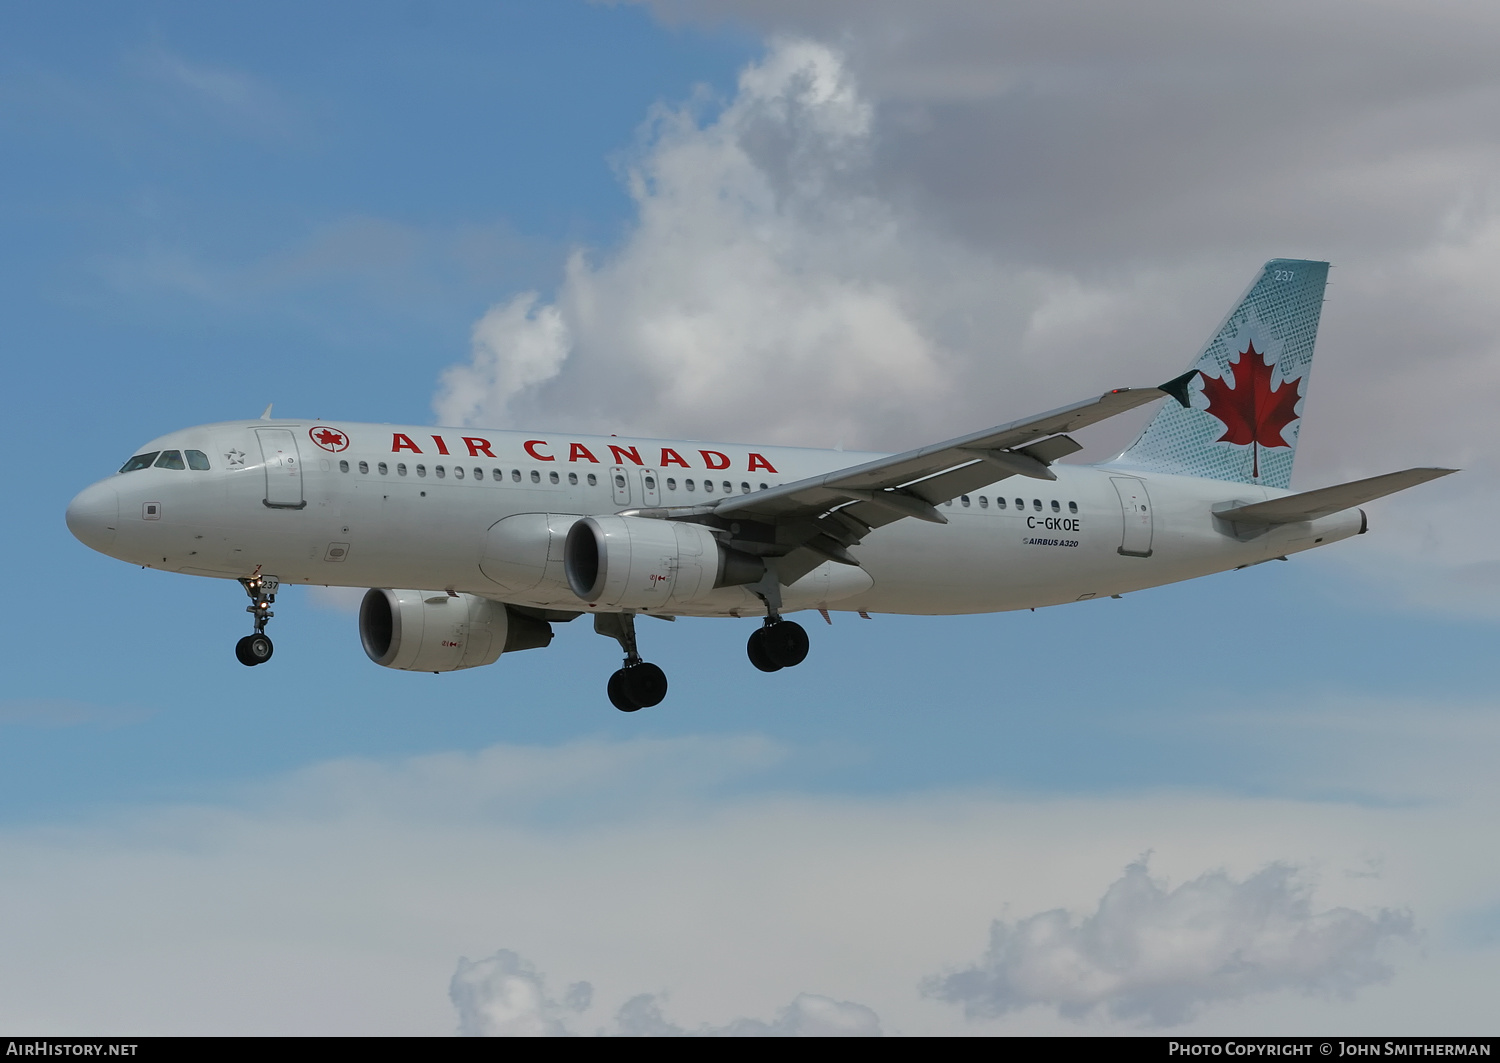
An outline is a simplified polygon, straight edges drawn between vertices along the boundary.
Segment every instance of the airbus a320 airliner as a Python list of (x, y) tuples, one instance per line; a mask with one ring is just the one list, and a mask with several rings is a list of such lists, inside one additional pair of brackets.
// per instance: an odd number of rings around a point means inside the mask
[[(625, 661), (607, 683), (610, 701), (627, 713), (662, 702), (668, 681), (637, 649), (636, 616), (759, 617), (747, 646), (751, 664), (768, 673), (801, 663), (809, 651), (807, 632), (784, 614), (800, 610), (934, 614), (982, 613), (1079, 602), (1257, 564), (1365, 532), (1364, 503), (1455, 470), (1416, 468), (1298, 494), (1288, 491), (1329, 265), (1321, 261), (1275, 260), (1267, 263), (1185, 374), (1154, 388), (1122, 388), (1054, 411), (894, 455), (652, 439), (270, 419), (214, 424), (171, 432), (143, 446), (113, 475), (83, 490), (66, 510), (71, 533), (94, 550), (142, 566), (237, 580), (250, 597), (254, 628), (235, 648), (243, 665), (263, 665), (273, 654), (265, 629), (283, 583), (366, 588), (357, 624), (366, 654), (379, 666), (436, 673), (494, 663), (503, 653), (548, 646), (554, 624), (591, 614), (595, 630), (618, 641)], [(1094, 465), (1056, 464), (1081, 448), (1067, 433), (1162, 398), (1170, 398), (1133, 444), (1115, 459)]]

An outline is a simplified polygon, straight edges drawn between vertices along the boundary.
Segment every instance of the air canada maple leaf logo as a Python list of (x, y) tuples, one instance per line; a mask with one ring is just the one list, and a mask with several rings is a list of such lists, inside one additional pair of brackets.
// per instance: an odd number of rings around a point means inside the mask
[(321, 448), (334, 453), (340, 452), (348, 448), (350, 441), (346, 433), (324, 426), (317, 426), (309, 430), (309, 435), (313, 442)]
[(1207, 412), (1225, 425), (1225, 432), (1215, 441), (1252, 446), (1252, 477), (1259, 479), (1258, 452), (1259, 447), (1284, 448), (1292, 445), (1283, 438), (1283, 430), (1299, 418), (1294, 409), (1300, 397), (1294, 381), (1284, 379), (1278, 389), (1271, 386), (1272, 366), (1266, 364), (1263, 354), (1249, 341), (1246, 349), (1232, 359), (1234, 383), (1230, 385), (1223, 376), (1216, 378), (1201, 374), (1204, 396), (1208, 401)]

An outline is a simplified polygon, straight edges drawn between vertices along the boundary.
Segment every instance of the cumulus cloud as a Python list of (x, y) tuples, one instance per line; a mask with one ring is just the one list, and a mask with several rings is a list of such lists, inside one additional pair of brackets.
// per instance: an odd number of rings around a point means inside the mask
[(543, 978), (533, 966), (512, 951), (501, 950), (477, 963), (462, 957), (450, 984), (450, 997), (459, 1014), (459, 1034), (467, 1036), (565, 1036), (570, 1033), (564, 1021), (568, 1014), (586, 1010), (592, 999), (592, 987), (585, 981), (568, 986), (560, 1002), (549, 996)]
[(627, 1001), (616, 1016), (616, 1032), (623, 1036), (788, 1037), (881, 1036), (878, 1015), (863, 1005), (802, 992), (769, 1023), (756, 1019), (740, 1018), (722, 1026), (703, 1025), (690, 1029), (668, 1022), (656, 995), (644, 994)]
[(1385, 908), (1370, 916), (1344, 907), (1314, 912), (1309, 888), (1298, 881), (1295, 868), (1274, 864), (1238, 882), (1223, 871), (1208, 872), (1173, 889), (1151, 876), (1144, 859), (1133, 864), (1107, 889), (1094, 914), (1078, 919), (1062, 908), (992, 925), (988, 950), (974, 967), (926, 979), (922, 988), (932, 997), (962, 1005), (968, 1017), (994, 1018), (1033, 1005), (1054, 1006), (1062, 1016), (1079, 1021), (1101, 1010), (1116, 1018), (1162, 1026), (1186, 1023), (1207, 1005), (1285, 990), (1349, 996), (1357, 989), (1388, 980), (1393, 971), (1377, 956), (1384, 945), (1413, 935), (1411, 915)]
[[(593, 988), (587, 981), (570, 984), (559, 1001), (549, 995), (543, 975), (516, 953), (504, 949), (476, 963), (462, 958), (450, 984), (450, 997), (459, 1015), (459, 1034), (470, 1036), (573, 1036), (581, 1032), (581, 1023), (567, 1021), (589, 1010), (593, 1000)], [(654, 994), (639, 994), (622, 1003), (611, 1025), (597, 1030), (598, 1035), (672, 1037), (695, 1036), (880, 1036), (879, 1018), (867, 1007), (802, 992), (770, 1022), (742, 1017), (722, 1025), (701, 1024), (690, 1029), (672, 1022), (664, 1015), (663, 998)]]
[[(1328, 258), (1336, 264), (1294, 483), (1308, 488), (1414, 465), (1463, 465), (1467, 475), (1370, 508), (1377, 534), (1339, 551), (1367, 582), (1437, 607), (1494, 611), (1500, 556), (1484, 529), (1500, 517), (1500, 472), (1487, 425), (1500, 393), (1500, 308), (1489, 290), (1500, 223), (1500, 137), (1485, 118), (1500, 101), (1500, 78), (1489, 59), (1500, 21), (1492, 6), (1455, 0), (1420, 9), (1337, 0), (1313, 12), (1288, 1), (1241, 9), (1163, 2), (1125, 7), (1087, 0), (1040, 6), (980, 2), (788, 4), (774, 0), (662, 0), (650, 5), (664, 20), (749, 24), (768, 35), (766, 56), (745, 68), (733, 97), (659, 109), (625, 170), (637, 217), (618, 246), (577, 250), (556, 293), (507, 295), (475, 326), (471, 360), (445, 374), (435, 407), (444, 422), (582, 429), (896, 449), (1045, 409), (1115, 386), (1153, 383), (1184, 368), (1258, 265), (1274, 256)], [(1127, 442), (1135, 427), (1126, 418), (1084, 434), (1095, 459)]]
[(887, 421), (940, 396), (946, 348), (914, 305), (923, 266), (937, 261), (920, 233), (908, 232), (896, 209), (866, 188), (873, 115), (835, 50), (814, 42), (788, 38), (743, 72), (736, 97), (701, 125), (694, 106), (655, 114), (628, 179), (639, 217), (625, 245), (602, 256), (576, 252), (554, 302), (543, 303), (531, 292), (494, 307), (475, 327), (473, 359), (445, 374), (436, 409), (447, 424), (510, 424), (519, 416), (671, 435), (759, 434), (792, 439), (866, 433), (869, 421)]
[[(146, 1033), (439, 1034), (465, 1030), (759, 1032), (874, 1029), (905, 1034), (1066, 1032), (1077, 1027), (1057, 1012), (1064, 992), (1016, 973), (1015, 958), (1057, 956), (1034, 943), (1047, 920), (1012, 921), (1010, 945), (972, 965), (975, 1001), (1041, 998), (1044, 1004), (977, 1020), (917, 992), (916, 979), (974, 951), (974, 931), (993, 918), (997, 895), (1021, 913), (1103, 911), (1087, 919), (1053, 917), (1098, 1003), (1095, 1028), (1113, 1028), (1115, 1000), (1152, 998), (1145, 960), (1120, 959), (1127, 944), (1218, 972), (1231, 948), (1172, 946), (1167, 931), (1231, 941), (1290, 992), (1218, 996), (1191, 1027), (1195, 1033), (1283, 1031), (1299, 1022), (1365, 1032), (1466, 1028), (1490, 1013), (1498, 954), (1456, 934), (1495, 906), (1496, 852), (1474, 841), (1490, 832), (1494, 802), (1486, 793), (1393, 805), (1173, 793), (1041, 799), (933, 792), (846, 795), (796, 792), (780, 769), (746, 779), (747, 763), (767, 766), (751, 740), (707, 739), (582, 743), (318, 764), (212, 800), (166, 801), (50, 825), (0, 828), (0, 929), (8, 962), (0, 966), (0, 1020), (48, 1032), (129, 1027)], [(1402, 917), (1350, 916), (1411, 905), (1432, 930), (1432, 956), (1391, 955), (1396, 974), (1389, 988), (1369, 982)], [(1133, 855), (1152, 848), (1158, 873), (1191, 886), (1103, 890)], [(1318, 905), (1303, 908), (1293, 885), (1247, 873), (1276, 862), (1320, 868)], [(1126, 942), (1101, 950), (1083, 939), (1083, 923)], [(1347, 1005), (1307, 996), (1365, 985)], [(504, 942), (514, 953), (476, 952), (474, 942)], [(822, 760), (805, 777), (826, 790)], [(547, 956), (542, 972), (520, 959)], [(1399, 739), (1383, 755), (1405, 756)]]

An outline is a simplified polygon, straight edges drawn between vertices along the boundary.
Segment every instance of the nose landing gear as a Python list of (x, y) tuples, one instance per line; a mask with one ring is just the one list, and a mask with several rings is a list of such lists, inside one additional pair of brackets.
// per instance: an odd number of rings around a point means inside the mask
[(613, 638), (619, 643), (625, 654), (624, 666), (611, 675), (607, 688), (610, 701), (619, 711), (632, 712), (659, 704), (666, 697), (668, 682), (661, 667), (641, 660), (637, 647), (633, 613), (597, 613), (594, 617), (594, 626), (597, 633)]
[(266, 624), (274, 614), (270, 610), (279, 588), (279, 582), (276, 577), (260, 575), (258, 569), (255, 575), (238, 579), (253, 603), (245, 609), (254, 617), (254, 633), (239, 640), (235, 648), (235, 656), (243, 665), (252, 666), (264, 663), (272, 657), (274, 646), (265, 632)]

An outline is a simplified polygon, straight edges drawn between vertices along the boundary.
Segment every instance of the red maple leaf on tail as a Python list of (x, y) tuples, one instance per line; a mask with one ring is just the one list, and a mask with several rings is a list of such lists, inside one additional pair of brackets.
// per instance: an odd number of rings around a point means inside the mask
[(1258, 479), (1258, 447), (1289, 447), (1282, 434), (1284, 428), (1297, 419), (1294, 407), (1300, 397), (1294, 381), (1284, 380), (1279, 388), (1271, 388), (1272, 366), (1268, 366), (1251, 341), (1233, 363), (1235, 384), (1229, 385), (1224, 377), (1215, 378), (1202, 375), (1203, 393), (1208, 401), (1207, 412), (1225, 424), (1225, 432), (1216, 441), (1253, 446), (1253, 477)]

